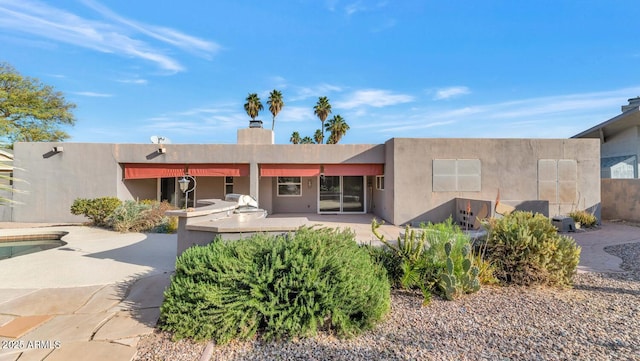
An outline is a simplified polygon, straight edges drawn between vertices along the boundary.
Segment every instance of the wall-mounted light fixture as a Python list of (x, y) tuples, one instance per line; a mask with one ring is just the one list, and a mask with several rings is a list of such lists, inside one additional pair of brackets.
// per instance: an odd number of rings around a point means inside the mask
[(59, 153), (63, 152), (63, 146), (54, 146), (51, 151), (54, 153)]
[(308, 179), (308, 188), (311, 188), (312, 186), (312, 180), (310, 179)]
[(158, 151), (159, 154), (166, 154), (166, 148), (159, 148)]

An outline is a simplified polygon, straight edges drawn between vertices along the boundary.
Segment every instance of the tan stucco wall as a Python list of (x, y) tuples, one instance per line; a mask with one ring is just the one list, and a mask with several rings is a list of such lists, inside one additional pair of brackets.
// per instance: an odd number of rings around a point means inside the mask
[(384, 158), (384, 145), (345, 144), (335, 145), (319, 145), (315, 144), (303, 145), (250, 145), (228, 144), (165, 144), (166, 154), (157, 154), (157, 145), (149, 144), (113, 144), (113, 160), (122, 163), (234, 163), (247, 164), (251, 162), (264, 163), (285, 163), (308, 164), (335, 163), (382, 163)]
[[(599, 140), (589, 139), (433, 139), (395, 138), (386, 142), (387, 158), (385, 173), (386, 192), (393, 193), (385, 196), (392, 199), (393, 208), (390, 213), (380, 212), (386, 216), (391, 213), (390, 221), (397, 224), (427, 220), (439, 221), (453, 212), (455, 207), (454, 198), (466, 198), (484, 200), (495, 200), (499, 189), (503, 203), (515, 205), (528, 200), (538, 200), (538, 159), (577, 159), (577, 189), (576, 200), (583, 208), (598, 207), (600, 203), (600, 182), (599, 175), (600, 155)], [(434, 159), (479, 159), (481, 163), (481, 190), (476, 192), (433, 192), (432, 163)], [(549, 215), (566, 214), (578, 205), (552, 203), (549, 207)]]
[[(11, 188), (11, 182), (7, 179), (0, 177), (0, 193), (0, 197), (7, 200), (11, 200), (13, 197), (12, 193), (9, 189)], [(0, 202), (0, 221), (12, 221), (12, 204), (8, 202)], [(11, 172), (4, 172), (0, 171), (0, 175), (6, 177), (10, 177)]]
[[(318, 196), (317, 183), (317, 177), (302, 177), (301, 181), (301, 196), (277, 196), (277, 182), (274, 177), (272, 189), (273, 199), (273, 213), (317, 213), (317, 200)], [(311, 181), (311, 188), (308, 187), (308, 182)]]
[[(15, 176), (27, 181), (16, 183), (16, 188), (26, 192), (14, 194), (15, 200), (19, 202), (14, 209), (14, 221), (29, 222), (52, 222), (87, 221), (84, 217), (70, 215), (70, 207), (76, 198), (93, 198), (105, 196), (117, 196), (124, 200), (132, 198), (120, 190), (122, 175), (122, 169), (115, 159), (115, 155), (112, 144), (64, 143), (15, 143), (14, 151)], [(64, 152), (53, 154), (51, 150), (53, 146), (63, 146)]]
[[(15, 175), (30, 182), (15, 187), (30, 192), (15, 198), (22, 203), (14, 214), (14, 220), (41, 222), (84, 221), (83, 217), (70, 216), (69, 208), (74, 199), (114, 196), (124, 200), (137, 198), (135, 194), (148, 191), (127, 187), (123, 177), (122, 163), (236, 163), (244, 164), (279, 163), (307, 164), (340, 163), (385, 163), (385, 191), (373, 191), (374, 203), (370, 205), (373, 213), (391, 223), (400, 224), (413, 221), (445, 218), (455, 210), (455, 198), (494, 200), (499, 188), (504, 204), (538, 199), (538, 159), (573, 159), (577, 161), (577, 198), (579, 208), (600, 207), (600, 149), (598, 139), (422, 139), (394, 138), (384, 144), (372, 145), (351, 144), (335, 145), (165, 144), (166, 154), (157, 153), (158, 144), (116, 144), (64, 143), (64, 153), (48, 154), (54, 143), (17, 143), (15, 147), (15, 165), (24, 169)], [(289, 198), (277, 197), (274, 179), (270, 177), (259, 177), (256, 167), (252, 167), (253, 175), (237, 178), (234, 190), (239, 193), (250, 193), (252, 176), (261, 206), (271, 213), (290, 212), (317, 212), (317, 177), (303, 178), (303, 196)], [(482, 167), (481, 189), (477, 192), (433, 192), (432, 163), (434, 159), (479, 159)], [(216, 196), (217, 189), (223, 190), (223, 177), (199, 180), (197, 198), (222, 198)], [(566, 213), (577, 205), (568, 204), (550, 204), (550, 215)], [(149, 183), (149, 192), (155, 192), (155, 185)], [(312, 179), (312, 189), (307, 186), (307, 179)], [(375, 177), (371, 183), (375, 188)]]
[(274, 144), (274, 133), (271, 129), (257, 128), (245, 128), (237, 130), (237, 144)]
[[(382, 163), (384, 159), (384, 145), (290, 145), (220, 144), (162, 144), (167, 153), (159, 154), (157, 144), (49, 143), (16, 143), (14, 151), (15, 157), (14, 165), (22, 169), (16, 172), (16, 177), (28, 181), (22, 184), (16, 183), (15, 188), (28, 192), (16, 195), (16, 201), (21, 203), (14, 209), (13, 220), (25, 222), (85, 222), (85, 217), (71, 215), (69, 210), (74, 199), (114, 196), (123, 200), (145, 198), (158, 191), (154, 180), (123, 181), (123, 163), (129, 163), (291, 163), (310, 164), (333, 163)], [(223, 193), (222, 177), (210, 179), (199, 177), (197, 198), (223, 198)], [(279, 201), (273, 193), (273, 183), (266, 177), (257, 178), (259, 191), (258, 198), (265, 203), (266, 209), (272, 213), (277, 211), (276, 206)], [(284, 202), (281, 208), (286, 211), (316, 211), (316, 198), (310, 194), (314, 190), (304, 189), (305, 203), (301, 206), (290, 207)], [(235, 178), (234, 192), (250, 194), (250, 176)], [(63, 146), (63, 153), (52, 154), (51, 149), (55, 146)]]
[(617, 219), (640, 222), (640, 179), (602, 179), (602, 219), (609, 220)]

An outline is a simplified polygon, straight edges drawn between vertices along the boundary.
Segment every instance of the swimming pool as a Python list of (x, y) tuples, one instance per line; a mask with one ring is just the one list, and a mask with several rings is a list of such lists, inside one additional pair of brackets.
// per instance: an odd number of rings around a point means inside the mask
[(62, 237), (68, 233), (66, 232), (38, 232), (31, 234), (20, 234), (4, 235), (0, 236), (0, 260), (11, 258), (42, 251), (66, 245), (67, 243), (61, 240)]

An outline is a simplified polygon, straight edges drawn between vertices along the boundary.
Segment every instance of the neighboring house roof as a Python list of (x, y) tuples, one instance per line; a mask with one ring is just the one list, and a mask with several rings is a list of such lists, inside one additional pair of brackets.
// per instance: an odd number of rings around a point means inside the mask
[(13, 154), (10, 153), (6, 151), (0, 150), (0, 171), (5, 171), (3, 172), (11, 171), (13, 170), (13, 166), (11, 165), (13, 161)]
[(608, 136), (609, 137), (619, 133), (634, 126), (640, 126), (640, 106), (630, 107), (627, 106), (627, 109), (621, 114), (599, 124), (578, 134), (571, 137), (572, 138), (599, 138), (604, 142)]

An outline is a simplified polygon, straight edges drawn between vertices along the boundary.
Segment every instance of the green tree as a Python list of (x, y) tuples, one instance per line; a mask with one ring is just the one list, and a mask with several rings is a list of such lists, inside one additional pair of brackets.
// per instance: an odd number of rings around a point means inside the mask
[(350, 128), (348, 124), (345, 122), (344, 118), (339, 115), (335, 115), (326, 125), (326, 131), (330, 132), (329, 141), (328, 139), (328, 144), (337, 144)]
[(323, 132), (319, 129), (317, 129), (314, 134), (314, 139), (315, 143), (320, 144), (322, 144), (323, 138)]
[(274, 130), (275, 122), (275, 118), (285, 105), (283, 100), (282, 93), (279, 91), (274, 89), (270, 94), (267, 103), (269, 106), (269, 110), (272, 115), (272, 130)]
[(74, 126), (75, 118), (72, 112), (76, 105), (66, 101), (62, 93), (34, 78), (24, 77), (10, 65), (6, 63), (0, 63), (0, 141), (6, 142), (11, 149), (14, 142), (49, 141), (62, 141), (70, 137), (61, 127), (67, 125)]
[[(331, 106), (327, 97), (325, 96), (319, 98), (317, 103), (314, 107), (314, 113), (321, 121), (321, 130), (324, 131), (325, 127), (325, 121), (328, 116), (331, 112)], [(322, 140), (320, 143), (323, 143), (324, 139), (324, 135), (323, 133)]]
[(250, 93), (246, 99), (247, 103), (244, 104), (244, 108), (247, 113), (251, 118), (253, 121), (257, 117), (259, 112), (263, 110), (263, 106), (257, 94), (258, 93)]
[(290, 141), (293, 144), (300, 144), (301, 142), (301, 138), (299, 133), (300, 132), (294, 131), (291, 136)]
[(300, 144), (314, 144), (314, 140), (310, 137), (309, 136), (306, 136), (301, 140)]

